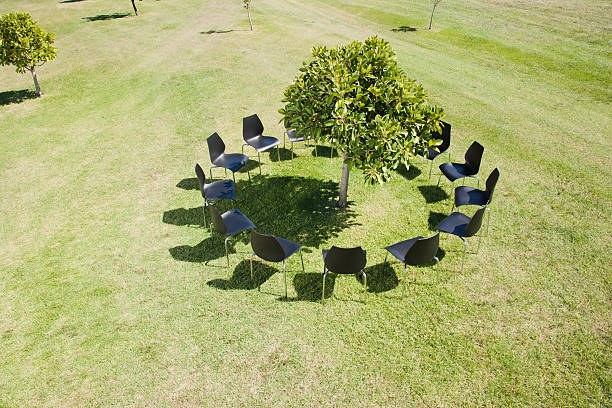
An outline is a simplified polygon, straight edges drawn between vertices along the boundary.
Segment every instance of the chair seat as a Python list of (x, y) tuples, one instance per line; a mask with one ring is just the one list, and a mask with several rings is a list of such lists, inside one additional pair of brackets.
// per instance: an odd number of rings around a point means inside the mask
[[(324, 260), (326, 259), (327, 254), (331, 251), (327, 249), (323, 249), (322, 252), (322, 256)], [(364, 255), (368, 254), (366, 250), (363, 250)], [(333, 271), (332, 272), (337, 273), (341, 273), (343, 272), (339, 272)], [(349, 274), (353, 274), (352, 272)]]
[(439, 166), (440, 171), (452, 182), (460, 178), (472, 176), (476, 174), (473, 169), (468, 166), (464, 164), (458, 163), (444, 163)]
[(424, 238), (421, 236), (419, 236), (414, 238), (397, 243), (390, 246), (385, 247), (386, 250), (402, 262), (404, 262), (406, 254), (418, 239)]
[(238, 170), (248, 162), (248, 156), (238, 153), (234, 153), (230, 154), (222, 154), (212, 163), (216, 166), (225, 168), (233, 172)]
[(481, 206), (486, 205), (489, 199), (489, 194), (485, 191), (477, 189), (472, 187), (464, 186), (460, 186), (455, 189), (455, 206), (472, 205), (476, 205)]
[(302, 247), (302, 245), (298, 243), (285, 239), (277, 237), (275, 237), (277, 241), (283, 250), (285, 254), (285, 259), (289, 257)]
[(232, 180), (219, 180), (212, 183), (204, 185), (204, 197), (208, 200), (230, 199), (235, 200), (235, 191), (234, 184)]
[[(305, 140), (306, 139), (302, 136), (297, 134), (296, 130), (295, 129), (291, 129), (286, 131), (286, 133), (290, 142), (300, 142)], [(310, 139), (310, 137), (307, 138)]]
[(470, 217), (466, 216), (466, 215), (459, 212), (453, 212), (453, 213), (440, 222), (440, 223), (436, 228), (437, 230), (455, 235), (462, 237), (466, 236), (465, 232), (466, 228), (470, 221)]
[(231, 235), (235, 233), (243, 231), (251, 228), (255, 228), (255, 225), (246, 216), (236, 209), (232, 209), (222, 214), (221, 217), (227, 229), (225, 233), (227, 235)]
[(249, 145), (256, 149), (258, 152), (262, 152), (280, 144), (280, 142), (277, 138), (259, 135), (244, 141)]

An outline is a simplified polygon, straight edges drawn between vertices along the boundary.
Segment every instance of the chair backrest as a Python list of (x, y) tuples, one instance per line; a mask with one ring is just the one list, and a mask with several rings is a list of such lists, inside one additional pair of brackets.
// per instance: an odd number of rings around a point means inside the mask
[(430, 237), (418, 239), (406, 254), (405, 257), (404, 262), (409, 265), (422, 265), (431, 262), (437, 253), (439, 245), (439, 232), (438, 232)]
[(198, 179), (201, 192), (203, 197), (205, 198), (204, 192), (204, 188), (206, 180), (205, 175), (202, 168), (201, 167), (198, 163), (196, 163), (195, 170), (196, 175)]
[(478, 209), (467, 225), (465, 231), (465, 237), (469, 237), (473, 236), (478, 232), (482, 225), (484, 214), (486, 210), (486, 205)]
[(473, 175), (478, 173), (482, 157), (484, 151), (484, 147), (480, 144), (478, 142), (474, 141), (467, 150), (465, 154), (465, 158), (466, 164), (474, 171)]
[(207, 138), (207, 142), (211, 161), (213, 164), (217, 158), (224, 154), (225, 150), (225, 145), (223, 141), (216, 132)]
[(251, 240), (251, 245), (254, 253), (261, 258), (267, 261), (274, 262), (279, 262), (286, 258), (285, 254), (280, 244), (274, 236), (268, 235), (260, 234), (254, 230), (251, 230), (250, 238)]
[(437, 146), (438, 151), (441, 153), (445, 152), (450, 146), (451, 138), (451, 126), (448, 122), (440, 121), (440, 125), (443, 132), (435, 132), (432, 136), (436, 139), (442, 140), (441, 145)]
[(499, 177), (499, 171), (496, 167), (491, 173), (487, 179), (486, 182), (486, 190), (488, 193), (488, 199), (487, 204), (490, 203)]
[(227, 228), (218, 210), (214, 205), (210, 204), (208, 206), (213, 226), (218, 233), (225, 235), (227, 231)]
[(367, 261), (365, 251), (360, 246), (352, 248), (344, 248), (333, 246), (332, 247), (325, 257), (324, 262), (327, 269), (335, 273), (342, 274), (356, 274), (362, 270), (365, 266)]
[(264, 130), (264, 127), (257, 114), (256, 114), (243, 118), (243, 139), (246, 141), (254, 137), (262, 135)]

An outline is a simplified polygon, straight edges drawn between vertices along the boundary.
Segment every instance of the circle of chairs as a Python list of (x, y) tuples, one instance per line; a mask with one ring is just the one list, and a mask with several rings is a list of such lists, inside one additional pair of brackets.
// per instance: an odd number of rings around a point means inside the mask
[[(243, 119), (243, 153), (225, 153), (225, 143), (215, 131), (207, 140), (212, 165), (209, 169), (212, 180), (212, 168), (223, 168), (232, 172), (233, 179), (218, 180), (207, 184), (205, 173), (198, 163), (195, 169), (204, 203), (204, 215), (206, 224), (206, 209), (209, 209), (210, 221), (209, 228), (224, 236), (225, 253), (228, 269), (230, 264), (227, 243), (232, 236), (250, 230), (250, 241), (253, 252), (250, 258), (250, 274), (253, 281), (253, 260), (255, 256), (269, 262), (282, 262), (285, 298), (287, 298), (287, 284), (286, 259), (299, 252), (303, 271), (302, 244), (279, 237), (259, 233), (251, 220), (237, 209), (231, 209), (221, 214), (214, 204), (220, 199), (229, 199), (235, 202), (235, 172), (242, 168), (249, 159), (244, 153), (244, 146), (251, 146), (256, 150), (261, 164), (260, 152), (279, 146), (280, 141), (273, 137), (263, 135), (264, 127), (258, 116), (254, 114)], [(460, 212), (452, 212), (435, 227), (436, 233), (428, 237), (417, 236), (385, 247), (386, 253), (384, 264), (387, 264), (387, 254), (391, 255), (404, 264), (402, 298), (405, 294), (407, 267), (425, 265), (440, 262), (437, 256), (441, 232), (459, 237), (464, 244), (461, 271), (463, 271), (468, 243), (466, 239), (474, 236), (480, 231), (486, 211), (489, 211), (485, 236), (488, 236), (490, 217), (490, 204), (499, 176), (499, 170), (495, 168), (485, 182), (485, 190), (464, 185), (456, 187), (451, 195), (453, 202), (452, 208), (464, 206), (479, 206), (472, 218)], [(482, 145), (474, 141), (464, 155), (464, 163), (450, 162), (450, 143), (451, 125), (441, 120), (441, 131), (433, 136), (443, 142), (436, 148), (429, 147), (419, 154), (430, 161), (429, 180), (434, 159), (448, 151), (449, 161), (439, 165), (440, 174), (436, 185), (439, 186), (441, 177), (445, 176), (453, 184), (457, 179), (475, 178), (479, 181), (478, 174), (484, 150)], [(367, 276), (364, 269), (367, 262), (366, 251), (359, 246), (352, 248), (333, 247), (322, 250), (323, 268), (322, 303), (325, 299), (325, 281), (329, 272), (336, 274), (352, 274), (363, 278), (364, 292), (367, 291)], [(285, 122), (285, 135), (289, 137), (293, 158), (293, 143), (311, 139), (299, 133)], [(482, 234), (479, 235), (477, 252), (480, 246)], [(280, 161), (280, 150), (277, 155)]]

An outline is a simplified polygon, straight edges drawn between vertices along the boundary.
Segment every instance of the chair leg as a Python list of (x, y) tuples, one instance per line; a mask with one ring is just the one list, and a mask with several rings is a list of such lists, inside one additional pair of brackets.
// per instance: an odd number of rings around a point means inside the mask
[[(361, 271), (361, 272), (363, 276), (364, 282), (364, 292), (363, 290), (364, 296), (367, 294), (367, 276), (364, 270)], [(365, 299), (364, 302), (365, 304)]]
[(404, 297), (406, 288), (406, 280), (407, 270), (407, 266), (405, 263), (405, 267), (403, 281), (402, 298)]
[(203, 207), (204, 217), (204, 222), (205, 226), (210, 225), (207, 222), (207, 209), (208, 205), (206, 200), (205, 199)]
[(280, 149), (277, 145), (277, 158), (280, 163)]
[(433, 160), (430, 160), (430, 163), (429, 176), (428, 178), (430, 181), (431, 175), (433, 164)]
[(439, 187), (439, 183), (441, 178), (442, 172), (439, 176), (436, 187)]
[(464, 249), (462, 258), (462, 262), (461, 273), (463, 272), (465, 259), (466, 254), (467, 244), (466, 240), (462, 237), (460, 237), (462, 240), (464, 244)]
[(384, 262), (382, 263), (387, 264), (388, 251), (387, 250), (384, 261)]
[(318, 145), (316, 141), (316, 139), (314, 144), (315, 146), (314, 151), (315, 149), (315, 157), (318, 157)]
[(304, 265), (302, 251), (300, 247), (300, 253), (301, 263), (302, 265), (303, 273), (305, 273), (305, 270)]
[(253, 256), (255, 256), (255, 254), (252, 254), (250, 257), (250, 270), (251, 280), (252, 284), (254, 282), (253, 269), (253, 265), (252, 260), (253, 262)]
[(229, 268), (229, 256), (228, 252), (227, 243), (229, 239), (232, 236), (228, 236), (227, 238), (226, 236), (224, 243), (226, 256), (227, 264), (228, 270)]
[(258, 152), (258, 159), (260, 166), (259, 164), (260, 175), (262, 174), (261, 167), (262, 167), (262, 163), (260, 157), (260, 153), (258, 150), (257, 154)]
[(486, 233), (485, 235), (488, 239), (488, 235), (490, 220), (490, 210), (491, 212), (490, 208), (487, 207), (488, 212), (489, 211), (487, 215), (487, 222)]
[(232, 173), (234, 184), (236, 184), (235, 177), (235, 172), (232, 172)]
[(325, 281), (327, 274), (327, 272), (324, 267), (323, 277), (322, 290), (322, 303), (324, 303), (325, 285)]
[(291, 143), (291, 155), (292, 159), (294, 158), (294, 154), (293, 147), (294, 143), (292, 141)]
[(285, 295), (285, 299), (289, 298), (288, 297), (287, 290), (287, 276), (286, 269), (285, 260), (283, 260), (283, 267), (284, 281)]

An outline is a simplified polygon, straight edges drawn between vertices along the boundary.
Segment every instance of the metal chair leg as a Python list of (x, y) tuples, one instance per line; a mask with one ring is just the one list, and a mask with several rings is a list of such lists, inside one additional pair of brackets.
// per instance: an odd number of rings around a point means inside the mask
[(428, 178), (430, 181), (431, 175), (433, 164), (433, 160), (430, 160), (430, 163), (429, 176)]
[(260, 175), (262, 174), (261, 170), (262, 164), (260, 157), (260, 153), (258, 150), (257, 154), (258, 152), (258, 157), (259, 165)]
[(254, 282), (253, 267), (253, 256), (255, 256), (255, 254), (252, 254), (250, 257), (250, 270), (251, 280), (252, 284)]
[(442, 172), (439, 176), (436, 187), (439, 187), (439, 183), (441, 178)]
[(386, 251), (385, 258), (383, 263), (385, 264), (387, 263), (388, 251)]
[(462, 237), (460, 237), (462, 240), (464, 244), (464, 249), (462, 258), (462, 262), (461, 273), (463, 272), (465, 259), (466, 254), (467, 244), (466, 240)]
[(322, 292), (322, 303), (324, 303), (325, 285), (325, 281), (327, 274), (327, 272), (324, 267), (323, 277)]
[(486, 233), (485, 235), (488, 239), (488, 233), (490, 221), (490, 212), (491, 212), (490, 208), (487, 207), (488, 212), (489, 211), (487, 215), (487, 222)]
[[(363, 276), (364, 282), (364, 292), (362, 293), (366, 294), (367, 292), (367, 276), (364, 270), (361, 271)], [(365, 303), (365, 300), (364, 301)]]
[(289, 298), (288, 297), (287, 290), (287, 276), (286, 269), (285, 260), (283, 260), (283, 267), (284, 281), (285, 295), (285, 299)]
[(205, 200), (203, 205), (204, 219), (204, 224), (205, 226), (210, 225), (207, 222), (207, 209), (208, 205), (206, 200)]
[(235, 172), (232, 172), (232, 173), (234, 184), (236, 184), (235, 177)]
[(405, 267), (403, 281), (402, 298), (404, 297), (406, 289), (406, 280), (407, 270), (407, 266), (405, 263)]
[(301, 247), (299, 251), (300, 251), (301, 264), (302, 264), (303, 273), (305, 273), (305, 270), (304, 265), (302, 252)]
[(280, 149), (277, 145), (277, 158), (280, 163)]
[(229, 256), (228, 252), (227, 243), (230, 237), (231, 236), (227, 236), (224, 242), (226, 256), (227, 264), (228, 270), (229, 268)]

